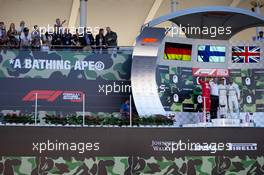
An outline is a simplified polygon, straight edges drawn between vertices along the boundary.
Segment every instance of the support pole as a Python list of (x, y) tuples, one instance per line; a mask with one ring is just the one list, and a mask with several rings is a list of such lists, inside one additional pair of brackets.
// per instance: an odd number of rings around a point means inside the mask
[(132, 97), (130, 94), (129, 98), (129, 102), (130, 108), (129, 107), (130, 111), (129, 113), (130, 121), (130, 127), (132, 127)]
[[(261, 15), (259, 3), (256, 7), (256, 13), (260, 15)], [(260, 27), (256, 27), (256, 36), (258, 36), (260, 31), (261, 31), (261, 28)]]
[[(175, 12), (177, 10), (177, 6), (178, 4), (177, 0), (171, 0), (171, 12)], [(173, 30), (171, 31), (174, 31), (178, 26), (176, 24), (172, 22), (172, 26)], [(178, 32), (178, 35), (180, 35), (180, 32)]]
[(78, 15), (79, 15), (80, 5), (80, 0), (73, 0), (72, 2), (72, 6), (71, 10), (68, 24), (68, 28), (74, 27), (76, 23)]
[(83, 110), (82, 108), (83, 112), (82, 110), (83, 116), (83, 126), (85, 126), (85, 94), (82, 95), (83, 106)]
[(37, 110), (38, 104), (38, 95), (36, 92), (35, 97), (35, 113), (34, 117), (35, 121), (35, 125), (37, 125), (37, 114), (38, 108)]
[(80, 0), (80, 27), (86, 27), (87, 23), (87, 1), (89, 0)]
[(178, 4), (177, 0), (171, 0), (171, 12), (175, 12), (177, 8), (177, 4)]

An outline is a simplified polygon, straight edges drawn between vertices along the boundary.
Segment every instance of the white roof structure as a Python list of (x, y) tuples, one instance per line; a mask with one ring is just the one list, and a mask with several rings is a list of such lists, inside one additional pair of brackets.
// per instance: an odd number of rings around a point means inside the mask
[(217, 35), (212, 38), (210, 34), (204, 34), (201, 32), (196, 32), (186, 33), (186, 37), (190, 38), (199, 39), (210, 39), (225, 40), (229, 40), (233, 36), (238, 33), (246, 29), (254, 27), (264, 26), (264, 16), (259, 15), (251, 11), (239, 8), (220, 6), (209, 6), (207, 7), (203, 7), (181, 10), (159, 17), (149, 22), (144, 26), (153, 27), (157, 25), (167, 21), (171, 21), (179, 26), (187, 28), (188, 27), (201, 28), (205, 27), (209, 29), (209, 28), (214, 27), (217, 29), (220, 27), (227, 28), (231, 31), (229, 35), (225, 34)]

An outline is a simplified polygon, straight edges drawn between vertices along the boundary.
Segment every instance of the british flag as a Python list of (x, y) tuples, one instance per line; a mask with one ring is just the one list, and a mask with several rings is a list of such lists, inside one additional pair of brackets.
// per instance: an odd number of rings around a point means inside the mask
[(234, 46), (236, 47), (232, 47), (232, 63), (258, 63), (260, 60), (260, 47), (256, 46)]

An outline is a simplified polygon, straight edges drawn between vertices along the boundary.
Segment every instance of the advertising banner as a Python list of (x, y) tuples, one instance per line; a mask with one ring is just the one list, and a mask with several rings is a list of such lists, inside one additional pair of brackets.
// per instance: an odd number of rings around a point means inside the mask
[[(97, 128), (41, 127), (0, 127), (0, 135), (1, 139), (0, 146), (0, 155), (5, 156), (35, 156), (39, 155), (44, 156), (128, 156), (169, 156), (173, 157), (178, 156), (210, 156), (214, 155), (239, 156), (237, 155), (246, 156), (263, 156), (264, 149), (263, 130), (262, 128), (183, 128)], [(16, 148), (19, 144), (19, 149)]]
[(128, 99), (131, 91), (130, 81), (117, 81), (101, 80), (93, 81), (95, 80), (72, 79), (24, 79), (0, 78), (0, 98), (1, 96), (0, 105), (0, 109), (5, 110), (31, 110), (35, 108), (36, 93), (37, 95), (38, 110), (47, 111), (63, 111), (74, 112), (83, 110), (83, 97), (85, 104), (85, 110), (91, 112), (115, 112), (119, 111), (120, 106), (125, 99)]
[(51, 111), (82, 111), (83, 102), (85, 101), (85, 110), (91, 112), (118, 112), (121, 104), (124, 100), (129, 98), (129, 94), (131, 93), (130, 84), (131, 56), (131, 52), (122, 52), (114, 51), (101, 53), (84, 51), (59, 50), (53, 51), (26, 50), (9, 49), (0, 51), (0, 110), (27, 110), (34, 109), (36, 98), (38, 102), (38, 110)]

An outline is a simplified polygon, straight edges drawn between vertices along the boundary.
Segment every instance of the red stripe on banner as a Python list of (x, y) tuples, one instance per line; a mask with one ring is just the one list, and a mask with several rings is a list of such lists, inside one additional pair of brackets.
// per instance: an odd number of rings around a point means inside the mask
[(177, 48), (167, 47), (165, 50), (165, 54), (169, 54), (184, 55), (190, 55), (191, 57), (191, 51), (193, 50), (189, 49), (181, 48)]
[(36, 95), (29, 93), (27, 95), (23, 97), (22, 101), (31, 101), (32, 95), (34, 97)]
[[(52, 90), (33, 90), (31, 91), (21, 100), (26, 101), (34, 101), (36, 97), (36, 93), (37, 94), (37, 98), (40, 99), (47, 100), (51, 98), (52, 100), (52, 96), (54, 99), (53, 95), (56, 95), (57, 98), (57, 96), (56, 91)], [(58, 92), (60, 92), (59, 96), (61, 93), (61, 91)]]
[(47, 101), (51, 102), (57, 99), (57, 97), (61, 95), (62, 93), (62, 91), (55, 91), (48, 99), (47, 97)]
[[(22, 100), (23, 101), (34, 101), (36, 97), (36, 94), (38, 94), (38, 99), (39, 97), (40, 91), (36, 90), (33, 90), (29, 92)], [(48, 95), (47, 93), (46, 96)]]
[(38, 93), (38, 99), (45, 99), (43, 100), (50, 98), (48, 97), (52, 96), (52, 93), (53, 95), (55, 91), (51, 90), (40, 90), (35, 92)]

